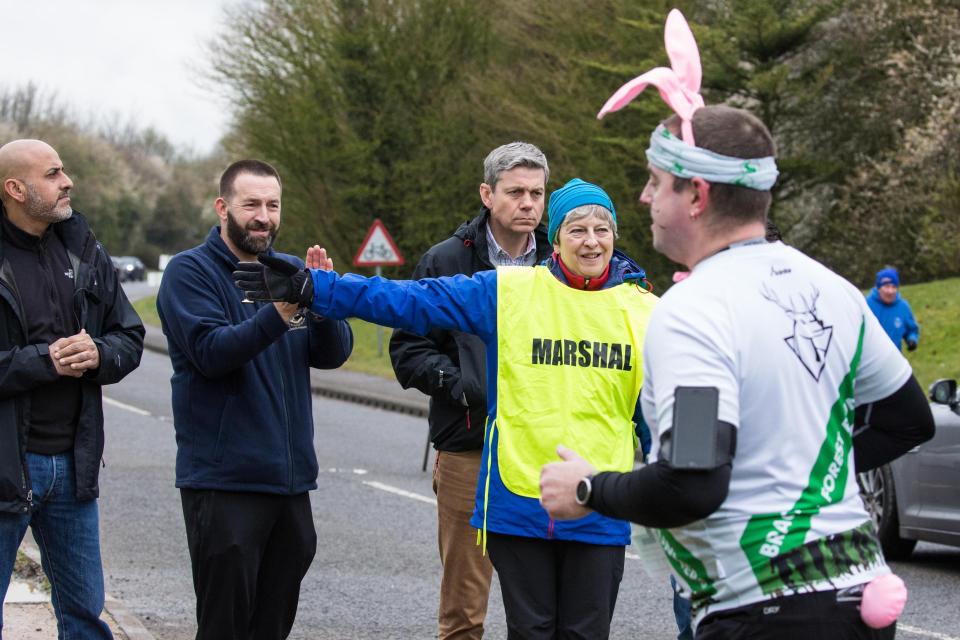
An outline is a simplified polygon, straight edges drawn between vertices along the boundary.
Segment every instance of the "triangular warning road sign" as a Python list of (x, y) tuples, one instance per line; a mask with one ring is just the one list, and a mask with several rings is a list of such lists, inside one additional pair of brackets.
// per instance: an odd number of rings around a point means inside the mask
[(353, 266), (391, 266), (404, 264), (404, 260), (397, 246), (380, 219), (375, 219), (353, 261)]

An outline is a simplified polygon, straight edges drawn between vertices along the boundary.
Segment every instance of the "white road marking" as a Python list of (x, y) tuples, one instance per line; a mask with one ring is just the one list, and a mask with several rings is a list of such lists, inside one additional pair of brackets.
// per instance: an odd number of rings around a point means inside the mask
[(362, 484), (384, 491), (412, 499), (427, 503), (435, 506), (437, 503), (435, 498), (430, 498), (430, 497), (408, 491), (382, 483), (374, 481), (363, 481)]
[(929, 631), (909, 625), (902, 624), (898, 622), (897, 627), (898, 636), (902, 632), (903, 632), (927, 638), (932, 638), (936, 640), (960, 640), (960, 638), (936, 632)]
[[(436, 505), (436, 499), (419, 494), (411, 492), (389, 485), (375, 481), (363, 481), (362, 484), (384, 491), (426, 503)], [(626, 551), (625, 558), (631, 560), (642, 560), (640, 556)], [(951, 638), (946, 640), (960, 640)], [(336, 471), (334, 468), (329, 471)], [(354, 470), (355, 473), (361, 470)]]
[(103, 401), (109, 404), (142, 416), (146, 416), (148, 417), (152, 415), (151, 413), (147, 411), (134, 406), (123, 403), (105, 396), (103, 396)]
[(365, 475), (369, 472), (367, 470), (360, 468), (340, 468), (332, 467), (327, 469), (320, 469), (320, 472), (335, 473), (345, 473), (357, 475)]
[[(426, 503), (436, 505), (436, 499), (419, 494), (411, 492), (389, 485), (375, 481), (363, 481), (362, 484), (384, 491)], [(626, 551), (625, 558), (631, 560), (641, 560), (640, 556)], [(960, 639), (947, 639), (950, 640), (960, 640)]]

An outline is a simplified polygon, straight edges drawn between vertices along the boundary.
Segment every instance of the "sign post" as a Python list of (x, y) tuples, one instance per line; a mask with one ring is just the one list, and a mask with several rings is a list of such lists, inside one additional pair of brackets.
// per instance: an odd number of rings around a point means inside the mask
[[(404, 264), (404, 260), (397, 246), (381, 220), (377, 218), (373, 223), (353, 260), (353, 266), (374, 266), (376, 276), (380, 277), (382, 273), (382, 266), (396, 266)], [(377, 324), (377, 335), (378, 357), (383, 357), (383, 346), (382, 327)]]

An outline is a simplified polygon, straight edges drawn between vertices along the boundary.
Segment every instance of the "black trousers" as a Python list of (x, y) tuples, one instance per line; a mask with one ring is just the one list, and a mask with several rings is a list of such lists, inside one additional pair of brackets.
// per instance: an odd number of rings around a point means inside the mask
[(288, 636), (296, 615), (301, 581), (316, 554), (316, 535), (308, 493), (292, 496), (207, 490), (180, 489), (197, 603), (198, 640), (279, 640)]
[(610, 625), (624, 569), (625, 547), (595, 545), (576, 542), (548, 540), (488, 533), (487, 548), (500, 582), (510, 640), (569, 639), (603, 639), (609, 637)]
[(859, 610), (859, 589), (820, 592), (782, 597), (708, 615), (699, 625), (695, 636), (696, 640), (737, 640), (742, 639), (777, 640), (891, 640), (895, 637), (896, 623), (879, 630), (871, 629), (861, 620)]

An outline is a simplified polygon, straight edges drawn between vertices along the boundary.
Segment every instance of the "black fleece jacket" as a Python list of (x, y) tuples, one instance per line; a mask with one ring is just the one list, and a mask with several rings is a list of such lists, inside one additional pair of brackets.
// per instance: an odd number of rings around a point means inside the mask
[[(81, 379), (81, 404), (73, 446), (76, 474), (76, 497), (80, 500), (94, 499), (99, 496), (98, 477), (104, 444), (101, 386), (119, 381), (139, 365), (143, 346), (144, 329), (141, 321), (123, 292), (109, 256), (79, 212), (51, 227), (66, 249), (75, 273), (72, 303), (78, 326), (86, 330), (99, 348), (100, 368), (87, 372)], [(38, 387), (56, 382), (59, 378), (50, 358), (47, 343), (30, 344), (27, 339), (26, 325), (20, 300), (20, 287), (30, 287), (33, 283), (18, 281), (4, 256), (4, 239), (0, 233), (0, 512), (24, 513), (32, 508), (25, 458), (31, 411), (30, 395)], [(6, 215), (1, 205), (0, 215)]]
[[(401, 330), (395, 330), (390, 341), (390, 354), (397, 380), (405, 388), (415, 388), (431, 397), (429, 416), (430, 438), (435, 448), (441, 451), (458, 452), (482, 449), (485, 417), (487, 412), (486, 391), (485, 347), (478, 337), (458, 331), (434, 330), (423, 336)], [(494, 268), (489, 259), (487, 232), (489, 209), (481, 207), (479, 215), (461, 225), (451, 237), (431, 247), (422, 257), (412, 275), (412, 279), (470, 274)], [(542, 224), (535, 232), (538, 264), (553, 252)]]

